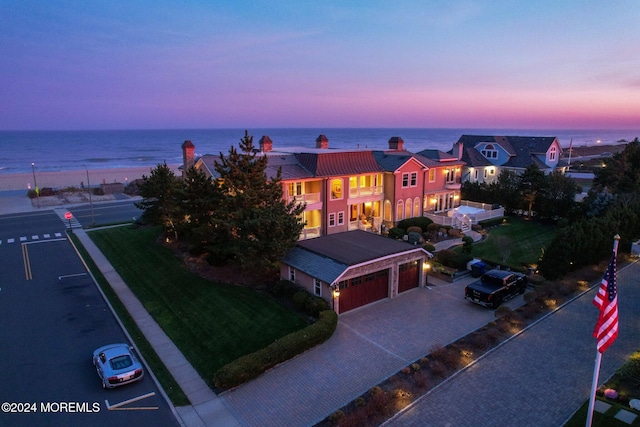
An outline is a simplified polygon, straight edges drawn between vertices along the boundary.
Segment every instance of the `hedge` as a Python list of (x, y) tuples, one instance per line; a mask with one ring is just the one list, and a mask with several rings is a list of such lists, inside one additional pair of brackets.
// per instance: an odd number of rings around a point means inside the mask
[(412, 226), (416, 226), (421, 227), (422, 231), (426, 231), (429, 224), (433, 223), (433, 221), (426, 217), (412, 217), (414, 218), (409, 218), (402, 220), (398, 222), (397, 227), (406, 230)]
[(332, 336), (337, 326), (338, 316), (332, 309), (320, 312), (318, 321), (305, 328), (285, 336), (275, 341), (266, 347), (255, 352), (241, 357), (219, 369), (213, 376), (213, 382), (216, 388), (227, 389), (240, 385), (259, 376), (276, 365), (290, 359), (299, 354), (322, 343)]

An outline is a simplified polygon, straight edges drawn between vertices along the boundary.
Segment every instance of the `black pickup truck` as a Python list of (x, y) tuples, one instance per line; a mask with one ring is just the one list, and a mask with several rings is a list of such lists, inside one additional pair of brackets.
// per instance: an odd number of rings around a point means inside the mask
[(523, 294), (527, 286), (527, 279), (525, 275), (520, 273), (502, 270), (490, 270), (482, 275), (480, 279), (466, 286), (465, 291), (465, 298), (475, 303), (489, 307), (496, 308), (505, 301), (513, 297), (518, 294)]

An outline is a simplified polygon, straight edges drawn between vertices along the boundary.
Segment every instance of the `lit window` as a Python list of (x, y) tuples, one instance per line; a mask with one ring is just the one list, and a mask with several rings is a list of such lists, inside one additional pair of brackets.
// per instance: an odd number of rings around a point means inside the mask
[(341, 179), (332, 179), (331, 182), (331, 199), (334, 200), (342, 199), (343, 197), (343, 180)]
[(436, 180), (436, 170), (434, 169), (430, 169), (429, 172), (429, 182), (435, 182)]

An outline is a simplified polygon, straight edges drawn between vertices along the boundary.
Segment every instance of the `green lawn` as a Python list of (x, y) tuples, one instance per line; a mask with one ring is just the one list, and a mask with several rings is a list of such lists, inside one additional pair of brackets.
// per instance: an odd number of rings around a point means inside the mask
[(241, 356), (262, 348), (279, 338), (307, 326), (305, 321), (266, 296), (239, 286), (216, 283), (203, 279), (189, 272), (178, 258), (168, 249), (155, 243), (160, 233), (160, 228), (133, 229), (127, 226), (93, 231), (89, 235), (151, 314), (210, 386), (212, 375), (217, 369)]
[(488, 230), (488, 238), (484, 241), (473, 244), (471, 255), (489, 261), (516, 269), (520, 269), (530, 264), (537, 264), (542, 252), (542, 248), (546, 247), (553, 239), (557, 232), (557, 227), (550, 225), (544, 225), (534, 221), (529, 221), (515, 217), (510, 217), (507, 222), (499, 226), (493, 227)]

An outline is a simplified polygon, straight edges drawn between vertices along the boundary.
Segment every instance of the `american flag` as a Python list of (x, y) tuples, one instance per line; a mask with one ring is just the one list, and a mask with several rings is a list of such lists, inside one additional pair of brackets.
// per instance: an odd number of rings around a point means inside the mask
[(602, 354), (614, 342), (618, 335), (618, 305), (616, 281), (616, 252), (614, 251), (612, 255), (606, 271), (599, 288), (598, 292), (594, 298), (593, 303), (600, 311), (598, 319), (593, 335), (597, 340), (597, 350)]

